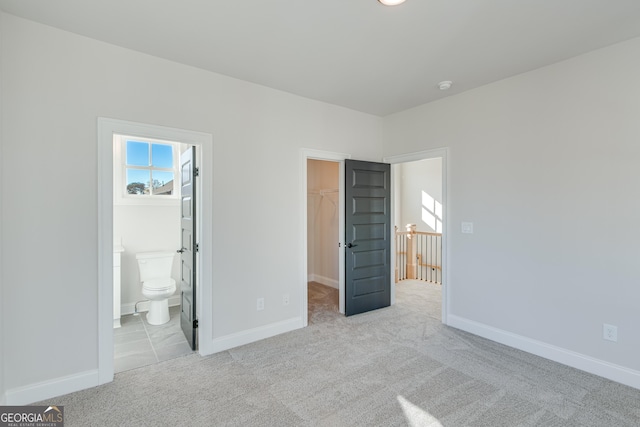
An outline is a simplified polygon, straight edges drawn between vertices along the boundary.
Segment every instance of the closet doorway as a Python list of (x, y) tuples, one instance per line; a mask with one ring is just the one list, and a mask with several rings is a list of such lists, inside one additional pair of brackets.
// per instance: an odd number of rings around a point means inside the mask
[(332, 320), (342, 316), (340, 308), (340, 270), (341, 214), (340, 203), (342, 195), (340, 191), (341, 163), (336, 161), (307, 159), (307, 296), (308, 324), (314, 324)]

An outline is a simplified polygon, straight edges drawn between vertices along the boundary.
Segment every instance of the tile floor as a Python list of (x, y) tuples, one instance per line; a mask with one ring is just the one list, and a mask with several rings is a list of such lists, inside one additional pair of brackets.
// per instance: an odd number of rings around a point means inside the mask
[(131, 315), (121, 316), (121, 327), (114, 329), (114, 365), (116, 373), (144, 366), (171, 359), (192, 353), (191, 349), (186, 340), (180, 327), (180, 306), (170, 307), (170, 321), (163, 325), (156, 326), (147, 324), (146, 312), (136, 316)]

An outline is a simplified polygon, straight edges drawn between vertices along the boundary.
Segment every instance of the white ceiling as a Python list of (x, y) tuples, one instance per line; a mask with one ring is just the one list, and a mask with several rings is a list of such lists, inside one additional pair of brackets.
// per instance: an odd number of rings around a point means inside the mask
[[(325, 102), (380, 116), (384, 116), (568, 58), (601, 47), (640, 35), (640, 0), (408, 0), (398, 7), (386, 7), (373, 0), (58, 0), (0, 0), (0, 8), (9, 13), (110, 43)], [(451, 90), (442, 93), (436, 86), (442, 79), (455, 81)]]

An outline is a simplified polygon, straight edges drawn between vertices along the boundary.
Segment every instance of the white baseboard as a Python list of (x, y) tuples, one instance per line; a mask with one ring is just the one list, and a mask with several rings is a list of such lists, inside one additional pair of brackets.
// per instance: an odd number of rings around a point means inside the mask
[(81, 390), (93, 387), (99, 385), (99, 377), (98, 370), (92, 370), (76, 374), (58, 378), (29, 385), (6, 391), (5, 402), (6, 405), (27, 405), (36, 402), (51, 399), (51, 404), (55, 404), (55, 397)]
[(635, 370), (614, 364), (569, 350), (532, 339), (453, 315), (448, 315), (448, 325), (453, 327), (532, 354), (606, 378), (616, 382), (624, 384), (640, 390), (640, 371)]
[(314, 281), (321, 284), (337, 289), (339, 289), (339, 284), (338, 280), (332, 279), (324, 276), (318, 275), (314, 275)]
[(295, 330), (303, 327), (303, 323), (300, 317), (294, 318), (259, 327), (236, 333), (213, 339), (209, 345), (204, 346), (208, 354), (216, 353), (264, 339), (277, 335)]
[[(135, 309), (135, 303), (127, 303), (121, 305), (121, 315), (126, 315), (133, 314)], [(180, 305), (180, 295), (174, 295), (169, 298), (169, 306), (175, 306)], [(144, 312), (148, 311), (149, 303), (148, 301), (143, 301), (138, 304), (138, 312)]]
[(315, 278), (316, 277), (315, 274), (311, 273), (312, 274), (308, 274), (308, 277), (307, 282), (312, 282), (316, 281)]

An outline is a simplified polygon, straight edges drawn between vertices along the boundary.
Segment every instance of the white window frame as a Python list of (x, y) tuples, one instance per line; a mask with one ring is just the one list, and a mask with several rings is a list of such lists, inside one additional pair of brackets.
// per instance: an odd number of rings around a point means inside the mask
[[(124, 135), (114, 134), (113, 138), (114, 158), (113, 189), (114, 201), (114, 205), (144, 205), (167, 206), (179, 206), (180, 200), (181, 177), (179, 172), (180, 150), (181, 143), (174, 141), (167, 141), (131, 135)], [(133, 140), (137, 142), (145, 142), (151, 144), (155, 144), (172, 145), (173, 155), (174, 190), (172, 195), (134, 194), (128, 194), (126, 188), (126, 173), (127, 169), (126, 160), (126, 144), (128, 140)], [(158, 170), (168, 170), (163, 167)]]

